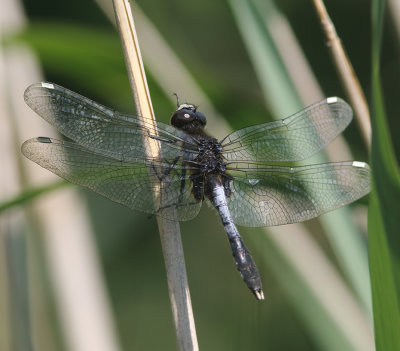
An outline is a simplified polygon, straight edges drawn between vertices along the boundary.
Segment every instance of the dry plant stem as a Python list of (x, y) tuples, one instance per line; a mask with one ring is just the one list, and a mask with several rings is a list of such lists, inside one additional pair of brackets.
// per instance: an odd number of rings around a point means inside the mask
[[(169, 291), (175, 326), (177, 339), (179, 350), (183, 351), (192, 350), (198, 350), (197, 339), (188, 284), (183, 251), (178, 222), (170, 221), (157, 217), (166, 268)], [(113, 2), (117, 25), (119, 29), (132, 91), (133, 91), (137, 113), (142, 116), (152, 116), (153, 120), (153, 128), (155, 125), (155, 120), (142, 61), (130, 5), (127, 0), (113, 0)], [(146, 142), (148, 147), (147, 154), (152, 157), (157, 157), (158, 153), (158, 141), (147, 137)], [(154, 196), (155, 198), (160, 197), (156, 190)]]
[(330, 51), (345, 90), (354, 109), (355, 113), (364, 140), (369, 150), (371, 143), (371, 129), (369, 109), (364, 95), (358, 80), (351, 64), (343, 47), (340, 39), (337, 34), (334, 26), (327, 12), (324, 4), (322, 0), (313, 0), (314, 5), (321, 22), (321, 24), (327, 39), (327, 45)]

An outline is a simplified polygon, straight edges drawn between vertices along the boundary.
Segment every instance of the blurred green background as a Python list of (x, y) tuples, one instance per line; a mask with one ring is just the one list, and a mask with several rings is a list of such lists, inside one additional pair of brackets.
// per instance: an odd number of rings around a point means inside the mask
[[(263, 262), (276, 256), (275, 245), (261, 245), (253, 237), (266, 235), (256, 229), (240, 228), (241, 232), (260, 269), (266, 296), (265, 302), (257, 302), (241, 281), (234, 267), (229, 247), (220, 220), (206, 205), (196, 219), (180, 224), (200, 350), (297, 350), (336, 350), (329, 336), (331, 326), (321, 321), (317, 332), (313, 332), (293, 297), (300, 288), (294, 281), (282, 285), (284, 267), (271, 269)], [(123, 207), (84, 189), (80, 189), (87, 204), (106, 285), (121, 350), (175, 350), (176, 344), (160, 242), (155, 219)], [(170, 1), (134, 1), (132, 8), (140, 7), (201, 87), (218, 112), (223, 115), (232, 130), (272, 119), (273, 112), (266, 105), (257, 75), (244, 44), (228, 1)], [(7, 38), (7, 43), (22, 42), (28, 44), (38, 56), (46, 80), (59, 84), (101, 103), (124, 112), (135, 113), (117, 31), (94, 1), (77, 1), (26, 0), (22, 3), (27, 19), (25, 30)], [(338, 96), (346, 98), (327, 50), (317, 17), (310, 1), (303, 0), (293, 1), (282, 0), (274, 2), (282, 16), (289, 22), (325, 96)], [(325, 2), (368, 99), (370, 95), (370, 2), (358, 0), (348, 1), (329, 0)], [(34, 286), (40, 285), (47, 308), (31, 308), (32, 322), (44, 321), (46, 328), (39, 338), (49, 338), (49, 343), (39, 341), (41, 345), (55, 345), (55, 350), (69, 350), (60, 317), (46, 259), (35, 259), (37, 266)], [(388, 116), (394, 116), (399, 109), (398, 86), (400, 71), (399, 42), (389, 17), (384, 38), (382, 73)], [(196, 101), (196, 96), (187, 96), (180, 86), (165, 94), (152, 71), (147, 70), (150, 90), (157, 119), (166, 123), (175, 107), (169, 95), (176, 91), (181, 99), (201, 106), (204, 101)], [(322, 251), (343, 278), (348, 283), (319, 222), (314, 220), (305, 223)], [(368, 161), (368, 155), (355, 121), (343, 133), (354, 157), (361, 161)], [(400, 141), (396, 134), (400, 129), (399, 118), (391, 118), (389, 122), (396, 151), (400, 149)], [(32, 248), (38, 257), (43, 257), (42, 237), (37, 233)], [(364, 198), (351, 206), (353, 212), (364, 214), (368, 199)], [(362, 350), (350, 344), (344, 346), (339, 350)], [(360, 239), (366, 251), (366, 240), (360, 228)], [(35, 345), (38, 341), (34, 325), (31, 332)], [(319, 325), (317, 311), (314, 324)], [(287, 115), (297, 111), (288, 109)], [(141, 28), (137, 26), (140, 41)], [(75, 253), (69, 252), (72, 261)]]

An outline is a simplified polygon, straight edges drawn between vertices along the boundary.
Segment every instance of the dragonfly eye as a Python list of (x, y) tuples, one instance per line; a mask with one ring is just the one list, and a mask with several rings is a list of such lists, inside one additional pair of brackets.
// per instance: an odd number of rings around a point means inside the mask
[(205, 115), (200, 112), (196, 112), (197, 121), (198, 119), (200, 123), (204, 126), (205, 126), (207, 121), (206, 122), (206, 118)]
[(171, 117), (170, 124), (178, 128), (185, 129), (188, 127), (203, 128), (206, 124), (206, 117), (201, 113), (196, 111), (196, 107), (192, 105), (188, 105), (180, 105), (178, 109), (173, 113)]
[(179, 128), (191, 122), (195, 119), (196, 114), (195, 112), (188, 109), (183, 109), (175, 111), (171, 117), (171, 122), (170, 120), (171, 125), (175, 126), (175, 127)]

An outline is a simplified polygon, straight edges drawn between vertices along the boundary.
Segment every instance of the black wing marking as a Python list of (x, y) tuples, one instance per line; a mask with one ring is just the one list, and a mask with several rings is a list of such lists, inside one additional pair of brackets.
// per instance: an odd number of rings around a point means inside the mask
[(329, 98), (308, 107), (285, 119), (273, 122), (248, 127), (238, 130), (228, 135), (222, 142), (224, 158), (228, 161), (255, 161), (259, 162), (278, 161), (296, 161), (305, 159), (315, 154), (327, 145), (339, 134), (345, 129), (352, 119), (352, 111), (350, 107), (346, 102), (339, 98)]
[(161, 122), (157, 122), (156, 130), (152, 128), (144, 128), (142, 121), (134, 116), (121, 114), (74, 92), (52, 83), (38, 83), (30, 86), (26, 89), (24, 96), (26, 102), (31, 108), (60, 132), (77, 143), (104, 155), (125, 161), (132, 161), (148, 158), (144, 145), (148, 142), (147, 138), (154, 138), (158, 134), (158, 140), (162, 140), (162, 149), (160, 153), (160, 159), (172, 159), (182, 154), (183, 147), (187, 158), (194, 159), (197, 154), (197, 145), (194, 140), (182, 131)]
[(227, 173), (234, 175), (234, 179), (231, 185), (232, 194), (228, 199), (228, 205), (235, 223), (242, 226), (257, 227), (272, 226), (300, 222), (313, 218), (359, 199), (370, 191), (370, 168), (366, 163), (356, 161), (352, 162), (330, 163), (297, 167), (282, 167), (251, 164), (242, 165), (238, 164)]
[[(201, 205), (201, 201), (196, 201), (192, 195), (192, 183), (188, 176), (182, 176), (182, 169), (176, 168), (170, 169), (170, 164), (161, 162), (151, 162), (143, 160), (124, 162), (110, 156), (106, 156), (84, 147), (75, 143), (61, 141), (45, 137), (41, 137), (28, 140), (22, 145), (22, 151), (25, 156), (36, 163), (70, 182), (87, 187), (96, 192), (114, 201), (122, 204), (132, 209), (165, 217), (169, 219), (182, 221), (194, 218), (199, 212)], [(164, 198), (155, 199), (153, 195), (155, 191)]]

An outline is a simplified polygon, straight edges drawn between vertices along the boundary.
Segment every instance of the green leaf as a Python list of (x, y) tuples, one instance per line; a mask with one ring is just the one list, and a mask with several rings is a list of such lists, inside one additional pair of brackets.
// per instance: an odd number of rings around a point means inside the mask
[(22, 205), (31, 200), (43, 194), (59, 188), (70, 183), (63, 180), (61, 181), (57, 181), (48, 185), (43, 186), (25, 190), (13, 198), (0, 203), (0, 215), (4, 211), (8, 210), (12, 207)]
[(375, 188), (370, 198), (368, 231), (369, 229), (370, 260), (370, 272), (371, 276), (374, 318), (376, 347), (377, 351), (383, 351), (399, 350), (400, 344), (399, 321), (399, 306), (397, 301), (396, 290), (393, 275), (393, 269), (390, 256), (390, 248), (387, 239), (376, 190)]
[(372, 147), (371, 154), (374, 185), (368, 218), (369, 238), (370, 271), (372, 288), (375, 334), (375, 339), (377, 351), (395, 351), (400, 350), (400, 311), (399, 307), (400, 295), (400, 201), (400, 174), (388, 128), (380, 79), (380, 55), (385, 1), (374, 0), (373, 4), (372, 19), (373, 26), (372, 35), (372, 138)]

